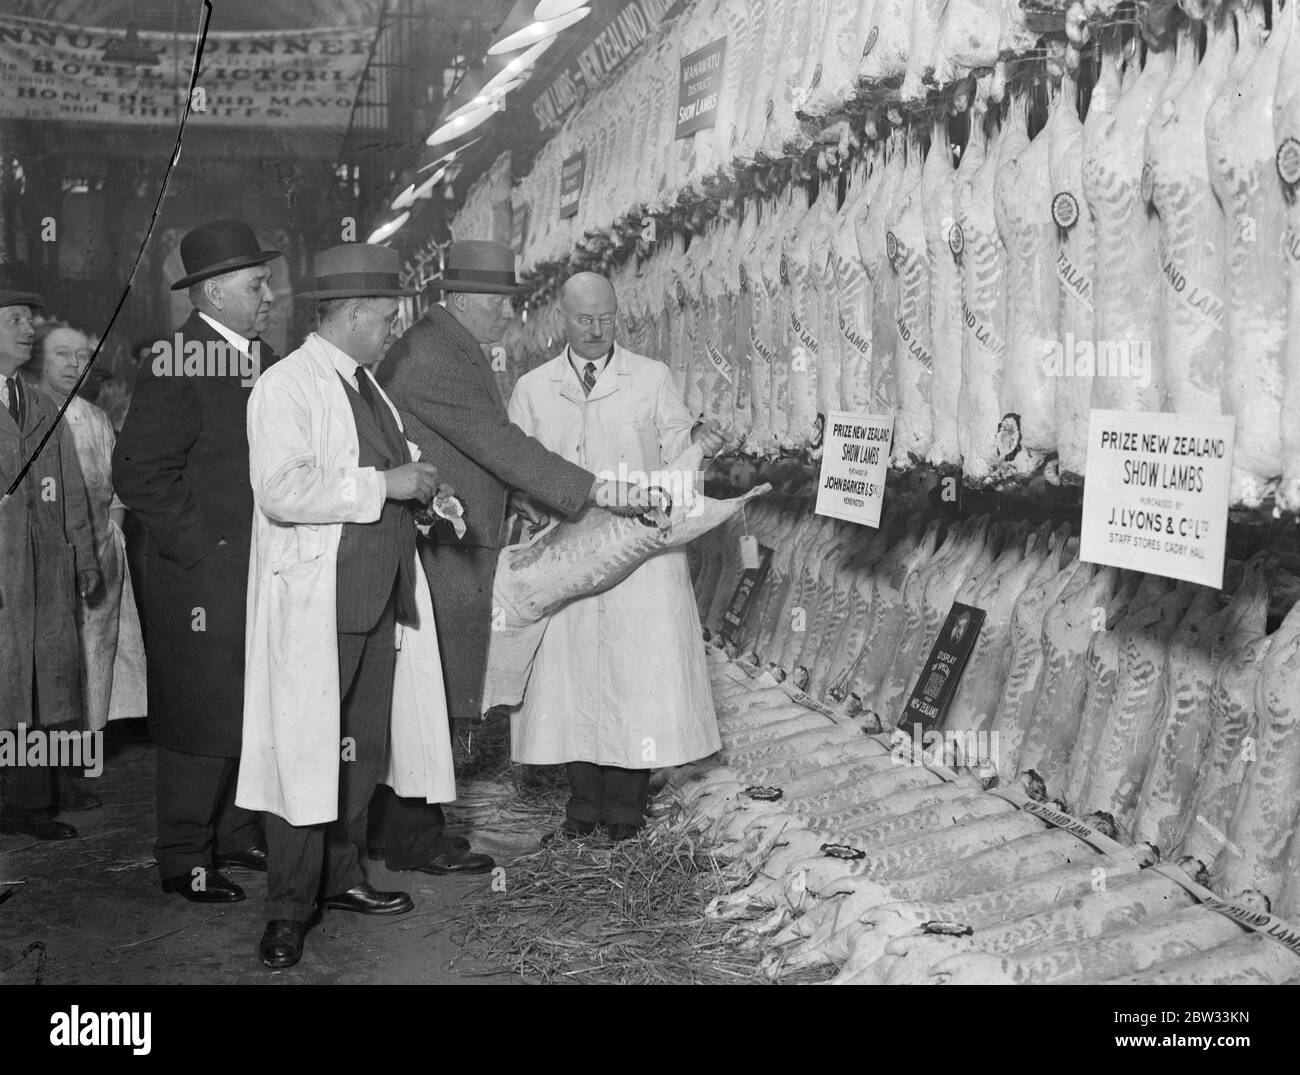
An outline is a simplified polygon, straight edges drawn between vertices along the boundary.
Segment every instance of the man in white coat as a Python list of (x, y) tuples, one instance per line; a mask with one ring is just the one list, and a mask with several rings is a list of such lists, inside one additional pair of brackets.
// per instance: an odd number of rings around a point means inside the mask
[(317, 300), (318, 331), (259, 378), (251, 394), (247, 421), (255, 512), (249, 577), (243, 751), (236, 802), (249, 809), (265, 811), (268, 851), (268, 923), (258, 950), (265, 965), (289, 967), (301, 958), (304, 934), (316, 906), (384, 916), (411, 910), (407, 893), (376, 891), (366, 880), (357, 855), (370, 798), (381, 779), (404, 794), (440, 803), (454, 798), (446, 704), (428, 584), (416, 556), (412, 502), (427, 503), (438, 490), (436, 467), (418, 460), (418, 449), (406, 440), (396, 411), (369, 373), (392, 341), (399, 310), (398, 254), (384, 247), (353, 243), (326, 250), (315, 259), (315, 288), (303, 293)]
[[(525, 764), (566, 764), (571, 790), (561, 834), (572, 837), (590, 835), (602, 824), (616, 841), (632, 837), (643, 825), (651, 771), (706, 757), (720, 747), (706, 664), (705, 650), (684, 549), (657, 554), (611, 590), (571, 602), (550, 618), (521, 705), (512, 716), (512, 758)], [(560, 296), (569, 344), (562, 353), (518, 380), (508, 408), (510, 419), (548, 448), (600, 476), (626, 480), (632, 473), (660, 471), (695, 441), (709, 455), (721, 449), (725, 439), (714, 426), (696, 425), (667, 366), (615, 344), (616, 295), (607, 278), (582, 272), (568, 279)]]

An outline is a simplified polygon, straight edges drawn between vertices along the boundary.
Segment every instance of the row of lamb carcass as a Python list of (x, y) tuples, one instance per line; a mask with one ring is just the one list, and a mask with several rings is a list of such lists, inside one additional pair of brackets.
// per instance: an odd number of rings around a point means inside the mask
[[(902, 83), (903, 100), (914, 101), (972, 71), (1034, 46), (1036, 35), (1028, 31), (1017, 0), (702, 0), (654, 37), (610, 86), (579, 107), (540, 155), (530, 175), (519, 185), (517, 204), (532, 206), (532, 226), (523, 257), (524, 267), (567, 256), (587, 232), (606, 228), (634, 207), (666, 208), (685, 190), (698, 189), (701, 179), (741, 163), (806, 149), (818, 134), (816, 123), (802, 124), (799, 116), (826, 116), (852, 97), (860, 83)], [(682, 59), (725, 37), (727, 43), (719, 81), (709, 89), (717, 93), (717, 117), (712, 127), (675, 140)], [(576, 216), (561, 220), (556, 214), (563, 162), (579, 151), (586, 151), (587, 185)]]
[[(737, 920), (773, 973), (823, 963), (839, 982), (1287, 981), (1300, 977), (1300, 955), (1210, 909), (1161, 871), (1170, 862), (1217, 893), (1300, 926), (1300, 613), (1296, 583), (1265, 555), (1230, 567), (1230, 594), (1079, 562), (1070, 532), (967, 519), (947, 526), (922, 514), (891, 513), (873, 533), (771, 504), (758, 505), (701, 543), (696, 562), (697, 594), (709, 634), (724, 763), (683, 783), (681, 796), (757, 879), (709, 908), (710, 917)], [(925, 739), (955, 780), (912, 762), (890, 733), (954, 598), (988, 612), (938, 739)], [(775, 550), (767, 579), (735, 645), (721, 646), (722, 613), (742, 569), (732, 550), (743, 524)], [(1108, 854), (985, 789), (992, 785), (1050, 802), (1125, 846)], [(750, 796), (755, 786), (781, 789), (776, 802)], [(776, 683), (785, 670), (804, 696)]]
[(1286, 177), (1300, 181), (1300, 53), (1293, 4), (1277, 13), (1268, 35), (1258, 3), (1209, 21), (1201, 50), (1198, 23), (1186, 22), (1163, 52), (1107, 43), (1084, 120), (1077, 84), (1068, 76), (1052, 89), (1047, 123), (1030, 139), (1028, 95), (1013, 95), (1004, 110), (989, 107), (987, 78), (974, 92), (969, 136), (955, 168), (945, 120), (929, 131), (895, 131), (853, 168), (842, 205), (834, 182), (813, 193), (799, 186), (719, 223), (692, 241), (667, 237), (648, 261), (617, 273), (626, 342), (673, 365), (694, 412), (730, 423), (737, 447), (758, 455), (816, 445), (829, 410), (894, 414), (893, 465), (959, 465), (971, 485), (1047, 471), (1050, 479), (1079, 480), (1084, 470), (1091, 408), (1237, 415), (1231, 500), (1255, 508), (1274, 495), (1280, 508), (1300, 511), (1300, 242), (1300, 206)]

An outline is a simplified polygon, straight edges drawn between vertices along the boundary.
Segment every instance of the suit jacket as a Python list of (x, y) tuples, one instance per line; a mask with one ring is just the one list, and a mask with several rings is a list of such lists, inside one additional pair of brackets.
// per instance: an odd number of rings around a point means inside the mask
[(510, 422), (495, 377), (479, 343), (445, 308), (434, 306), (390, 350), (380, 368), (379, 379), (400, 413), (407, 436), (420, 448), (423, 459), (437, 465), (440, 478), (453, 486), (466, 507), (467, 533), (459, 544), (419, 542), (420, 555), (432, 589), (449, 710), (453, 720), (478, 719), (491, 625), (493, 577), (502, 536), (508, 490), (515, 487), (562, 515), (574, 515), (584, 507), (595, 475), (552, 452)]
[[(113, 484), (122, 502), (143, 521), (148, 534), (142, 606), (148, 638), (149, 722), (155, 741), (174, 750), (210, 756), (235, 757), (239, 754), (243, 699), (245, 607), (253, 509), (245, 412), (251, 389), (238, 375), (158, 375), (152, 359), (141, 366), (128, 413), (113, 453)], [(178, 331), (182, 343), (225, 344), (225, 339), (194, 312)], [(260, 347), (263, 370), (276, 360), (268, 345)]]
[[(399, 622), (410, 623), (415, 619), (413, 571), (416, 563), (415, 528), (408, 504), (385, 499), (377, 520), (363, 523), (344, 522), (336, 562), (338, 632), (369, 632), (381, 618), (400, 574), (396, 613)], [(376, 419), (376, 415), (355, 390), (340, 377), (355, 422), (358, 440), (358, 467), (373, 467), (380, 471), (396, 468), (411, 461), (406, 441), (388, 407), (376, 397), (377, 404), (384, 408), (384, 429)]]
[[(41, 725), (82, 724), (80, 657), (76, 623), (77, 571), (97, 567), (87, 496), (70, 431), (64, 424), (35, 459), (13, 495), (0, 506), (0, 730), (31, 722), (33, 679), (38, 693)], [(5, 408), (0, 405), (0, 497), (5, 493), (54, 421), (58, 408), (38, 390), (24, 382), (25, 415), (20, 429)]]
[(423, 460), (436, 465), (441, 479), (453, 486), (465, 505), (467, 529), (463, 544), (492, 548), (501, 546), (508, 489), (518, 489), (564, 516), (576, 514), (585, 504), (595, 475), (553, 453), (509, 421), (496, 379), (479, 343), (450, 313), (435, 305), (394, 344), (380, 369), (379, 379), (401, 415), (407, 436), (420, 447)]

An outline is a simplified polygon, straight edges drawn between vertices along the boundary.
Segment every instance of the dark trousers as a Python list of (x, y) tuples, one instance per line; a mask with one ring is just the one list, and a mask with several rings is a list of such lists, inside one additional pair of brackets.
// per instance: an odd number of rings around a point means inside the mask
[(391, 600), (374, 628), (364, 634), (339, 633), (338, 650), (341, 705), (341, 737), (352, 740), (351, 749), (340, 765), (338, 815), (333, 822), (309, 826), (293, 826), (277, 815), (266, 814), (268, 854), (268, 918), (305, 922), (311, 917), (317, 897), (337, 895), (365, 882), (357, 848), (366, 835), (366, 813), (373, 793), (384, 772), (388, 748), (395, 661), (394, 632), (394, 604)]
[[(49, 764), (37, 766), (18, 765), (0, 767), (0, 797), (9, 809), (25, 811), (50, 811), (57, 808), (57, 788), (82, 771), (74, 767), (60, 767)], [(53, 731), (41, 723), (39, 699), (39, 678), (33, 665), (31, 685), (32, 696), (30, 717), (26, 722), (29, 732), (39, 728), (44, 734)]]
[(441, 804), (431, 804), (419, 797), (401, 797), (385, 784), (376, 788), (369, 807), (367, 835), (368, 846), (385, 848), (385, 866), (394, 871), (414, 869), (427, 863), (439, 854), (453, 850), (445, 834), (445, 818)]
[(162, 880), (188, 875), (196, 868), (213, 869), (214, 851), (237, 852), (263, 844), (259, 813), (234, 805), (239, 759), (185, 753), (161, 746), (156, 746), (156, 792), (157, 836), (154, 851)]
[(649, 790), (651, 770), (633, 770), (584, 762), (569, 762), (565, 767), (572, 791), (566, 809), (567, 816), (574, 821), (587, 823), (643, 825)]

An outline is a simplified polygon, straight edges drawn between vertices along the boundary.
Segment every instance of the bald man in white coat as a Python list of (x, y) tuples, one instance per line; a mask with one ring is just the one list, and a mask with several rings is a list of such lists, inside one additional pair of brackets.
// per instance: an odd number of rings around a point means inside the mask
[[(651, 770), (704, 758), (720, 747), (698, 614), (684, 549), (657, 554), (611, 590), (567, 604), (549, 619), (523, 700), (512, 720), (512, 757), (523, 764), (566, 764), (572, 790), (561, 833), (572, 838), (589, 835), (603, 824), (613, 839), (632, 837), (643, 825)], [(594, 273), (581, 273), (567, 280), (561, 298), (569, 344), (559, 356), (519, 378), (508, 408), (510, 419), (553, 451), (595, 473), (622, 479), (631, 473), (660, 471), (694, 442), (713, 455), (725, 441), (714, 426), (696, 426), (667, 366), (615, 344), (616, 297), (610, 282)]]

